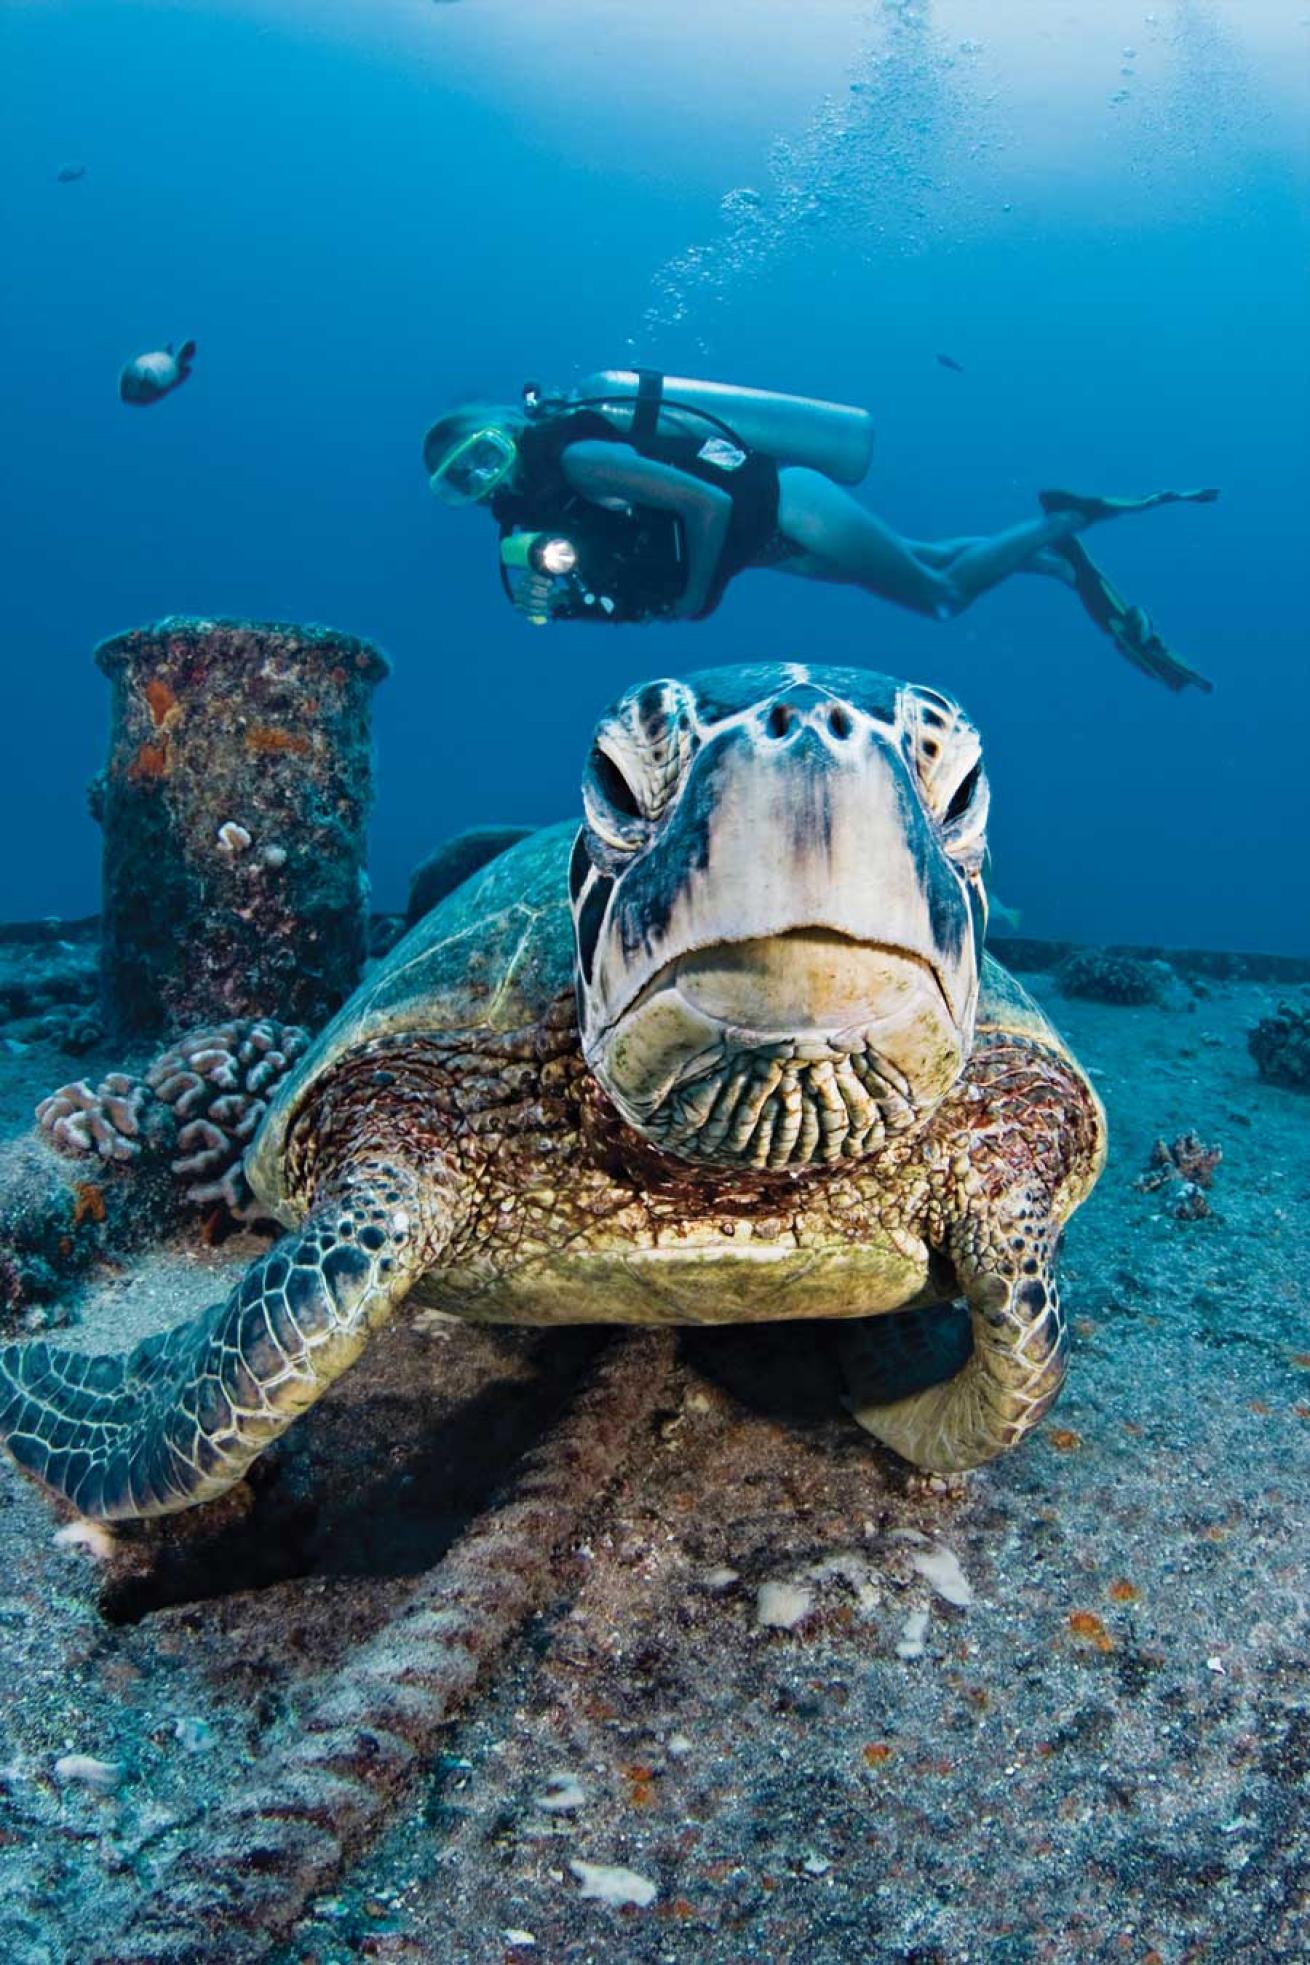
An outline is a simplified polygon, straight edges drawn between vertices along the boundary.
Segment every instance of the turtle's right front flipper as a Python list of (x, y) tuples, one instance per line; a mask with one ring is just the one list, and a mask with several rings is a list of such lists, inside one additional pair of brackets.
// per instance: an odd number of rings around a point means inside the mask
[(249, 1271), (227, 1300), (185, 1325), (146, 1339), (125, 1357), (78, 1354), (36, 1342), (0, 1349), (0, 1439), (16, 1461), (87, 1516), (107, 1520), (163, 1515), (212, 1499), (239, 1480), (257, 1455), (359, 1357), (369, 1337), (431, 1264), (445, 1235), (427, 1178), (424, 1188), (404, 1169), (379, 1163), (356, 1170)]

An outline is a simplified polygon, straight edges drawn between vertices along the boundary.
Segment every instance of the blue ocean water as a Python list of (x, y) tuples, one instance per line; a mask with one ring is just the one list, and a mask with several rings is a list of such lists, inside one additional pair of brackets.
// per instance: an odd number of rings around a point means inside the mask
[[(992, 0), (812, 0), (808, 6), (495, 0), (10, 0), (0, 16), (6, 111), (0, 125), (7, 298), (0, 316), (7, 703), (0, 721), (0, 790), (6, 834), (0, 917), (88, 913), (97, 905), (98, 843), (83, 791), (103, 752), (107, 690), (89, 655), (101, 636), (172, 611), (322, 621), (380, 640), (396, 665), (376, 704), (380, 775), (371, 860), (378, 905), (399, 906), (410, 866), (444, 835), (471, 823), (568, 815), (594, 713), (637, 676), (796, 653), (892, 670), (960, 694), (987, 739), (998, 889), (1035, 934), (1310, 953), (1310, 888), (1302, 852), (1310, 665), (1304, 571), (1310, 317), (1310, 14), (1280, 0)], [(464, 394), (511, 397), (529, 374), (558, 382), (629, 361), (868, 404), (880, 430), (864, 498), (911, 537), (950, 536), (1014, 523), (1048, 482), (1117, 492), (1217, 483), (1222, 502), (1130, 519), (1096, 534), (1097, 557), (1217, 691), (1174, 697), (1129, 669), (1057, 586), (1018, 577), (951, 624), (927, 623), (854, 592), (750, 573), (703, 626), (535, 631), (504, 605), (485, 516), (442, 512), (427, 495), (419, 450), (426, 424)], [(188, 387), (144, 414), (119, 404), (117, 371), (134, 353), (194, 335), (200, 352)]]

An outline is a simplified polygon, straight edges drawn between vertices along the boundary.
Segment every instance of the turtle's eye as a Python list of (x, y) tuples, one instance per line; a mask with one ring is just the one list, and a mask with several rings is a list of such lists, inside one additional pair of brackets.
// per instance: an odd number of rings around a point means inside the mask
[(634, 769), (625, 770), (611, 750), (598, 741), (593, 747), (583, 781), (583, 802), (589, 833), (602, 850), (602, 856), (628, 855), (639, 849), (650, 833), (649, 819), (639, 790), (640, 774)]
[(976, 730), (957, 705), (937, 692), (911, 685), (903, 691), (900, 703), (904, 752), (917, 777), (925, 803), (939, 823), (947, 824), (958, 815), (952, 802), (962, 795), (966, 803), (977, 781), (981, 749)]
[(963, 779), (953, 795), (944, 815), (944, 824), (949, 826), (966, 815), (977, 794), (982, 772), (981, 761), (975, 763)]
[(592, 770), (597, 786), (613, 810), (626, 817), (638, 820), (643, 816), (635, 792), (615, 760), (597, 745), (592, 756)]
[(988, 783), (980, 758), (966, 769), (948, 798), (940, 819), (942, 843), (952, 860), (968, 872), (980, 867), (986, 850), (986, 831), (990, 798)]
[(598, 728), (583, 781), (584, 804), (590, 835), (604, 856), (630, 855), (642, 849), (677, 799), (698, 740), (693, 729), (692, 700), (684, 684), (666, 679), (629, 692)]
[(900, 701), (903, 751), (915, 775), (924, 805), (936, 823), (944, 849), (956, 864), (971, 872), (984, 850), (990, 796), (977, 730), (958, 705), (934, 691), (913, 685), (904, 689)]

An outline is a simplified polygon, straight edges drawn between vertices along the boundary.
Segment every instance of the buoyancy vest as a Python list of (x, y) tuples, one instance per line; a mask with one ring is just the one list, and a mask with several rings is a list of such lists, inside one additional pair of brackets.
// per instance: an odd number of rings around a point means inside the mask
[(578, 570), (551, 610), (556, 618), (638, 621), (666, 614), (685, 590), (686, 562), (681, 523), (674, 513), (639, 506), (617, 511), (591, 502), (569, 484), (560, 461), (564, 449), (581, 441), (612, 441), (726, 491), (733, 501), (727, 533), (703, 617), (716, 607), (729, 580), (761, 550), (777, 528), (778, 472), (773, 460), (738, 443), (729, 429), (698, 410), (699, 431), (659, 430), (661, 377), (643, 372), (643, 389), (635, 404), (631, 429), (623, 431), (591, 404), (544, 403), (519, 435), (520, 464), (512, 487), (497, 493), (490, 503), (503, 541), (516, 531), (566, 536), (578, 550)]

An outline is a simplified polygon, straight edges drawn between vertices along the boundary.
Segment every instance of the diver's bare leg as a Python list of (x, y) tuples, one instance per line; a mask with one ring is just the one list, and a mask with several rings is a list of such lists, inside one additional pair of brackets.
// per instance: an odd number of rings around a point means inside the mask
[[(906, 541), (914, 556), (934, 570), (943, 570), (958, 560), (961, 555), (987, 542), (977, 535), (953, 540), (935, 541)], [(1070, 588), (1076, 584), (1074, 571), (1068, 559), (1055, 549), (1043, 548), (1036, 551), (1017, 571), (1053, 578)]]
[[(912, 546), (847, 493), (819, 473), (800, 467), (786, 467), (779, 472), (778, 530), (796, 544), (803, 560), (823, 562), (827, 577), (856, 584), (878, 596), (940, 619), (952, 618), (982, 594), (1027, 564), (1041, 551), (1075, 535), (1090, 522), (1083, 514), (1069, 510), (1026, 522), (999, 535), (974, 541), (940, 569), (924, 563)], [(810, 572), (809, 564), (791, 570)]]

